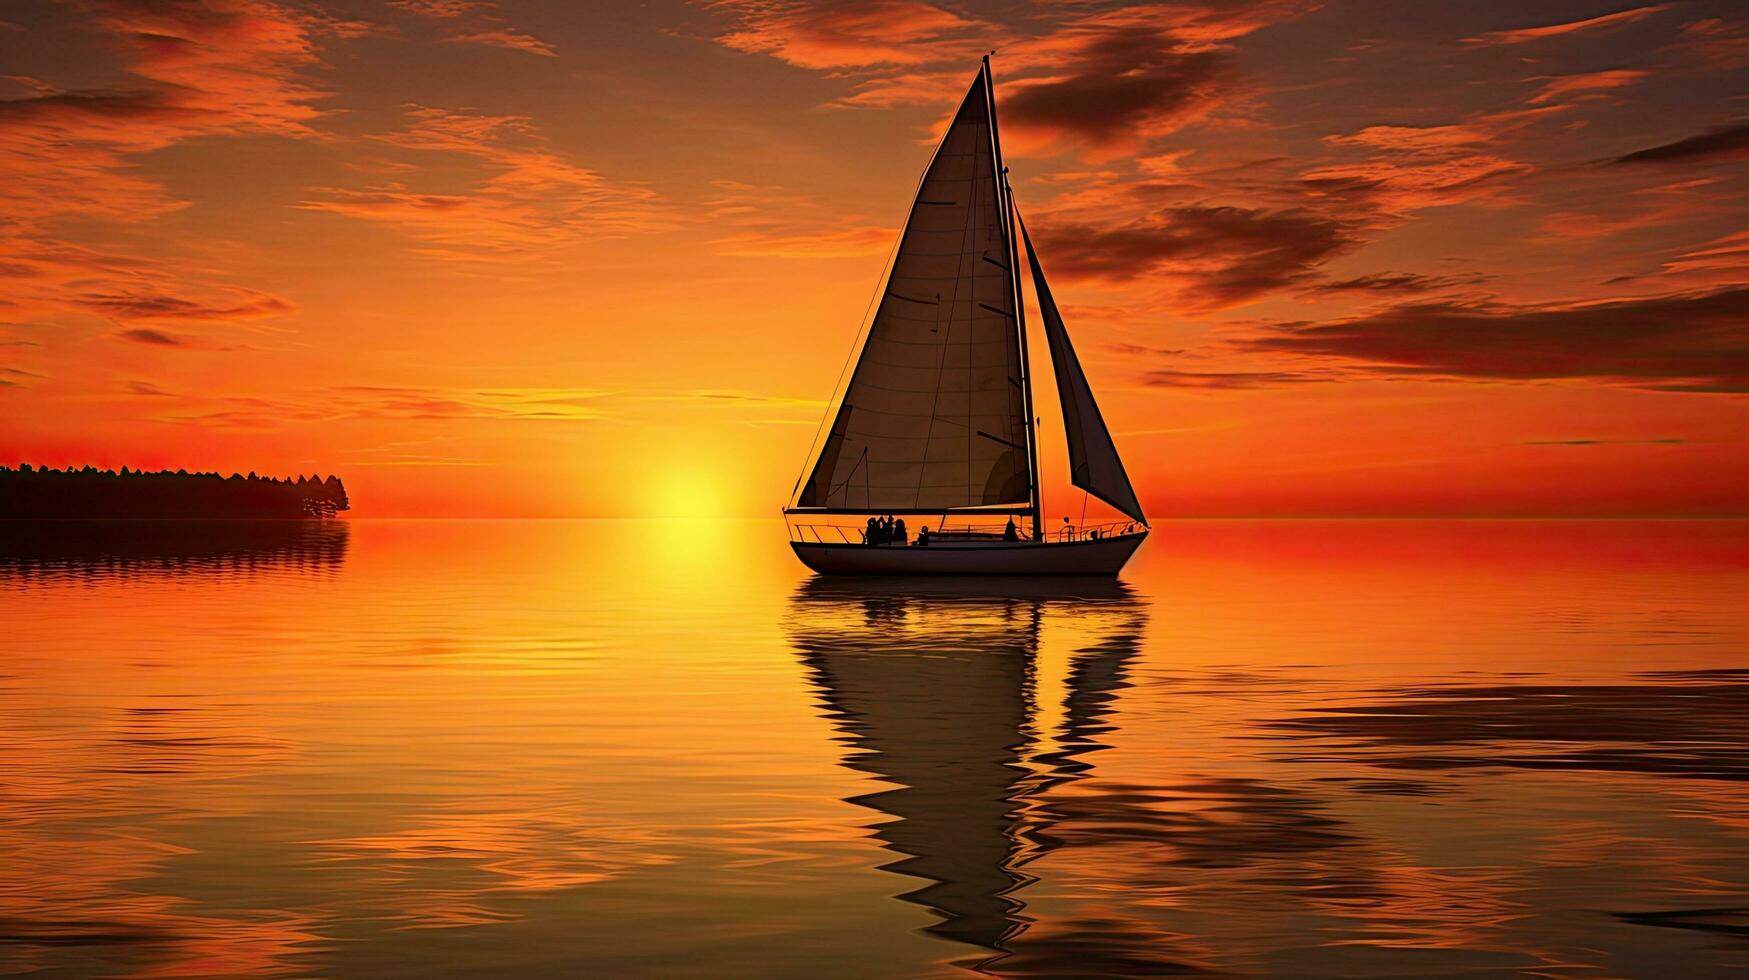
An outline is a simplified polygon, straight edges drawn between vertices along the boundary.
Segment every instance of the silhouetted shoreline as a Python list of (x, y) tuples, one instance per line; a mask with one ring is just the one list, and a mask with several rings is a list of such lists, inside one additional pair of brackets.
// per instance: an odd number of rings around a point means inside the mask
[(214, 472), (120, 470), (34, 468), (27, 463), (18, 468), (0, 467), (0, 519), (206, 519), (295, 520), (330, 518), (351, 508), (343, 483), (337, 476), (281, 479), (236, 474), (226, 477)]

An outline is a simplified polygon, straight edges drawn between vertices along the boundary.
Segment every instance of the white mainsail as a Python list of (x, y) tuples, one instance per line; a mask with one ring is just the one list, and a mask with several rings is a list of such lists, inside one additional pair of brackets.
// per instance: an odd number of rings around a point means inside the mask
[(1022, 222), (1021, 230), (1060, 396), (1071, 467), (1071, 482), (1137, 521), (1146, 524), (1145, 517), (1067, 333), (1030, 238)]
[(885, 512), (944, 511), (963, 508), (1030, 510), (1033, 489), (1014, 262), (1000, 171), (988, 67), (979, 74), (947, 130), (921, 182), (864, 345), (818, 457), (796, 495), (795, 508), (818, 511)]

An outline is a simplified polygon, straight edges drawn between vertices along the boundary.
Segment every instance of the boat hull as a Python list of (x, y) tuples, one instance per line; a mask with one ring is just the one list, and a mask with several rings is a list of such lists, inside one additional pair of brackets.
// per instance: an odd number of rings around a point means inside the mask
[(1147, 536), (1147, 531), (1098, 539), (1061, 542), (943, 542), (924, 546), (879, 546), (791, 541), (792, 548), (801, 562), (820, 575), (1065, 575), (1116, 576)]

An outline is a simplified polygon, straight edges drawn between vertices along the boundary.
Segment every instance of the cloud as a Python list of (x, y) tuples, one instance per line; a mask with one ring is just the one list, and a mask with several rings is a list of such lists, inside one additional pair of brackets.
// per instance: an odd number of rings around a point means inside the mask
[(1004, 88), (999, 102), (1006, 131), (1015, 135), (1014, 152), (1056, 152), (1063, 142), (1079, 145), (1097, 157), (1114, 157), (1206, 117), (1241, 91), (1231, 42), (1262, 27), (1299, 16), (1310, 6), (1295, 0), (1270, 0), (1212, 6), (1152, 4), (1098, 12), (1071, 19), (1044, 33), (1001, 47), (1002, 70), (1023, 74)]
[(81, 294), (72, 300), (78, 305), (116, 320), (230, 321), (255, 319), (282, 315), (297, 309), (293, 303), (278, 296), (250, 291), (236, 291), (245, 295), (241, 301), (227, 304), (201, 302), (178, 296), (149, 293)]
[(1428, 292), (1468, 285), (1476, 285), (1491, 279), (1492, 275), (1482, 274), (1433, 276), (1404, 272), (1376, 272), (1350, 279), (1325, 282), (1312, 287), (1311, 293), (1353, 293), (1364, 294), (1411, 293)]
[(1749, 25), (1740, 18), (1730, 20), (1712, 16), (1683, 25), (1680, 37), (1669, 49), (1684, 65), (1712, 70), (1733, 71), (1749, 65)]
[(412, 421), (586, 422), (601, 419), (609, 413), (603, 401), (612, 393), (597, 389), (563, 388), (508, 388), (486, 389), (459, 387), (369, 385), (345, 385), (326, 388), (298, 395), (275, 397), (224, 395), (184, 399), (195, 404), (188, 410), (156, 417), (152, 421), (220, 428), (271, 429), (289, 424), (330, 422), (339, 419), (390, 419)]
[(29, 387), (29, 382), (43, 379), (45, 375), (21, 368), (9, 366), (0, 366), (0, 388), (23, 389)]
[(730, 180), (712, 181), (716, 194), (702, 202), (701, 220), (713, 228), (729, 232), (709, 242), (714, 251), (724, 255), (803, 259), (837, 258), (887, 253), (898, 237), (898, 229), (866, 223), (860, 215), (823, 206), (812, 197), (781, 185), (759, 185)]
[(152, 397), (174, 397), (174, 393), (164, 389), (151, 382), (138, 379), (131, 379), (124, 385), (124, 390), (131, 394)]
[(600, 400), (610, 393), (599, 389), (531, 388), (476, 389), (355, 385), (331, 388), (328, 395), (342, 412), (350, 416), (434, 420), (476, 419), (538, 421), (591, 421), (604, 416)]
[(1281, 324), (1273, 331), (1240, 343), (1250, 350), (1325, 356), (1364, 362), (1380, 373), (1514, 381), (1582, 379), (1671, 392), (1749, 393), (1749, 286), (1702, 293), (1686, 293), (1571, 304), (1518, 305), (1435, 302), (1405, 305), (1339, 322)]
[(1749, 279), (1749, 231), (1742, 231), (1720, 237), (1689, 248), (1661, 264), (1661, 274), (1667, 276), (1681, 276), (1690, 281), (1712, 281), (1721, 284), (1740, 284)]
[(905, 72), (881, 75), (856, 82), (852, 93), (831, 103), (835, 108), (886, 108), (902, 105), (950, 105), (965, 94), (968, 83), (966, 70), (962, 67), (938, 72)]
[(482, 31), (452, 36), (444, 40), (450, 43), (468, 43), (485, 45), (520, 51), (544, 57), (556, 57), (556, 52), (552, 44), (512, 28), (499, 28), (491, 30)]
[(1425, 208), (1499, 198), (1515, 179), (1537, 172), (1533, 165), (1504, 156), (1500, 148), (1512, 134), (1567, 109), (1566, 105), (1552, 104), (1523, 109), (1473, 115), (1457, 123), (1429, 126), (1384, 124), (1368, 126), (1352, 133), (1327, 136), (1323, 142), (1333, 150), (1361, 156), (1356, 160), (1328, 162), (1305, 171), (1298, 177), (1300, 188), (1313, 195), (1348, 199), (1399, 218)]
[(1203, 118), (1236, 90), (1230, 42), (1261, 27), (1297, 16), (1314, 5), (1300, 0), (1255, 0), (1212, 7), (1159, 3), (1105, 10), (1080, 6), (1065, 8), (1069, 15), (1001, 23), (980, 20), (960, 10), (911, 0), (872, 0), (831, 4), (771, 0), (720, 0), (711, 7), (735, 14), (737, 26), (716, 39), (734, 50), (770, 55), (788, 64), (851, 80), (852, 92), (828, 104), (841, 108), (869, 108), (919, 104), (947, 105), (964, 90), (976, 57), (995, 48), (1004, 82), (1000, 95), (1007, 149), (1012, 154), (1059, 151), (1065, 142), (1097, 155), (1113, 155)]
[(104, 87), (64, 90), (31, 78), (26, 97), (0, 101), (0, 252), (7, 258), (0, 270), (11, 315), (30, 317), (91, 311), (115, 318), (218, 319), (282, 311), (214, 306), (212, 296), (254, 295), (248, 303), (291, 304), (226, 285), (212, 266), (178, 258), (186, 250), (172, 247), (129, 255), (69, 242), (71, 233), (96, 239), (144, 238), (141, 226), (187, 205), (140, 167), (138, 157), (199, 139), (264, 135), (296, 139), (320, 138), (311, 125), (324, 114), (318, 104), (327, 96), (305, 76), (319, 66), (318, 45), (326, 38), (355, 36), (361, 26), (269, 0), (90, 0), (77, 5), (80, 26), (99, 35), (117, 55), (113, 64), (81, 65), (80, 78), (104, 80)]
[(474, 12), (492, 9), (494, 4), (469, 0), (386, 0), (387, 4), (404, 12), (424, 17), (440, 19), (452, 19)]
[(720, 44), (738, 51), (768, 55), (798, 67), (816, 69), (918, 64), (938, 60), (952, 52), (957, 58), (971, 54), (978, 42), (969, 39), (974, 33), (987, 34), (988, 26), (949, 10), (916, 0), (852, 0), (846, 3), (820, 4), (782, 0), (720, 0), (712, 7), (732, 13), (738, 20), (735, 28), (716, 37)]
[(589, 169), (575, 165), (552, 151), (526, 116), (495, 116), (409, 105), (407, 128), (376, 139), (406, 152), (456, 154), (475, 160), (485, 172), (467, 193), (422, 192), (397, 181), (361, 189), (319, 188), (300, 207), (394, 226), (426, 246), (420, 253), (436, 258), (469, 261), (522, 257), (608, 235), (657, 230), (673, 224), (654, 192), (639, 184), (612, 182)]
[(1472, 46), (1518, 44), (1636, 22), (1669, 8), (1672, 4), (1658, 4), (1634, 8), (1581, 20), (1535, 27), (1496, 31), (1464, 39), (1461, 43)]
[[(497, 12), (497, 4), (483, 0), (387, 0), (389, 5), (405, 13), (428, 20), (443, 22), (457, 22), (455, 30), (460, 31), (441, 38), (444, 43), (476, 44), (518, 51), (544, 57), (556, 57), (556, 50), (552, 44), (505, 24)], [(472, 22), (464, 26), (458, 22), (465, 21)]]
[(1527, 100), (1529, 104), (1536, 105), (1554, 103), (1574, 98), (1600, 97), (1602, 93), (1632, 85), (1650, 76), (1648, 71), (1628, 69), (1613, 69), (1600, 71), (1554, 76), (1542, 76), (1528, 80), (1544, 82), (1537, 93)]
[(1048, 221), (1040, 227), (1041, 250), (1053, 275), (1121, 283), (1148, 276), (1177, 283), (1179, 299), (1195, 308), (1212, 309), (1238, 304), (1307, 278), (1319, 264), (1359, 244), (1346, 224), (1308, 211), (1268, 211), (1230, 207), (1181, 207), (1162, 210), (1149, 221), (1110, 227)]
[(1684, 444), (1687, 440), (1679, 438), (1621, 439), (1603, 439), (1582, 438), (1576, 439), (1529, 440), (1522, 444), (1534, 446), (1587, 446), (1610, 445), (1675, 445)]
[(1063, 76), (1015, 82), (1002, 97), (1003, 120), (1025, 140), (1035, 143), (1058, 139), (1077, 141), (1107, 152), (1131, 146), (1143, 138), (1161, 135), (1202, 117), (1219, 102), (1232, 83), (1232, 56), (1221, 50), (1181, 50), (1164, 34), (1115, 32), (1090, 40)]
[(822, 259), (878, 254), (883, 254), (891, 248), (898, 235), (897, 229), (875, 226), (862, 226), (849, 228), (790, 234), (766, 232), (745, 232), (713, 240), (709, 243), (719, 254), (735, 256)]
[(128, 82), (115, 88), (44, 92), (28, 98), (0, 101), (0, 209), (15, 219), (34, 221), (61, 216), (95, 216), (113, 220), (139, 220), (182, 206), (158, 185), (134, 172), (128, 158), (198, 137), (261, 133), (301, 138), (314, 135), (308, 124), (322, 113), (313, 104), (324, 96), (299, 76), (316, 62), (317, 37), (343, 31), (342, 26), (267, 0), (208, 0), (204, 2), (157, 3), (146, 0), (94, 0), (86, 5), (88, 26), (106, 32), (123, 53)]
[(139, 343), (155, 346), (178, 347), (188, 346), (190, 342), (187, 338), (153, 329), (147, 328), (134, 328), (118, 332), (117, 337)]
[(1612, 164), (1650, 164), (1683, 163), (1717, 159), (1722, 160), (1749, 159), (1749, 125), (1734, 125), (1715, 129), (1674, 142), (1637, 151), (1615, 158)]
[(1287, 371), (1223, 372), (1183, 371), (1162, 369), (1151, 371), (1144, 375), (1142, 382), (1146, 386), (1214, 390), (1238, 390), (1279, 387), (1289, 385), (1342, 380), (1342, 376), (1330, 371)]

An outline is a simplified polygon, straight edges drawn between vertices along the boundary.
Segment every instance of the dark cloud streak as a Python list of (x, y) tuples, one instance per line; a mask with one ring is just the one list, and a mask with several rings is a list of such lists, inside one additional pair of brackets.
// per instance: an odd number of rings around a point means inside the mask
[(1519, 381), (1585, 379), (1662, 391), (1698, 393), (1749, 393), (1749, 286), (1709, 292), (1643, 297), (1588, 304), (1511, 306), (1438, 301), (1400, 306), (1346, 321), (1317, 324), (1280, 324), (1274, 332), (1241, 343), (1250, 350), (1334, 357), (1371, 363), (1381, 373)]
[(1359, 244), (1347, 224), (1306, 211), (1269, 211), (1231, 207), (1180, 207), (1161, 210), (1153, 221), (1112, 228), (1052, 222), (1044, 243), (1050, 270), (1057, 275), (1122, 282), (1159, 274), (1184, 275), (1183, 299), (1195, 306), (1209, 308), (1229, 307), (1306, 278), (1320, 263)]
[(1485, 274), (1432, 276), (1403, 272), (1377, 272), (1350, 279), (1327, 282), (1313, 287), (1313, 293), (1351, 293), (1370, 294), (1427, 292), (1467, 285), (1477, 285), (1493, 277)]
[(1099, 146), (1122, 142), (1155, 125), (1197, 115), (1217, 101), (1232, 77), (1232, 56), (1223, 49), (1180, 51), (1168, 35), (1150, 32), (1116, 31), (1092, 41), (1081, 51), (1068, 75), (1043, 81), (1016, 83), (1001, 103), (1005, 121), (1018, 128), (1069, 135)]
[(1749, 124), (1719, 128), (1674, 142), (1637, 151), (1615, 158), (1611, 164), (1658, 164), (1688, 162), (1712, 159), (1749, 159)]
[(168, 347), (185, 347), (189, 345), (189, 341), (185, 338), (157, 330), (146, 328), (135, 328), (122, 331), (116, 336), (124, 339), (143, 344)]

